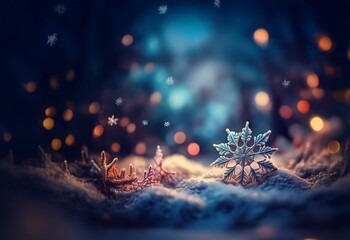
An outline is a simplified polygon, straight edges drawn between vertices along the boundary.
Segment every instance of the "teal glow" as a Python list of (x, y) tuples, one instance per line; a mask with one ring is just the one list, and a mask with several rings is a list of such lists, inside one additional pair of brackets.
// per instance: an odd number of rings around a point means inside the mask
[(185, 88), (174, 88), (176, 89), (172, 89), (169, 95), (169, 99), (168, 97), (170, 107), (174, 109), (175, 110), (180, 110), (191, 102), (191, 95), (189, 91)]

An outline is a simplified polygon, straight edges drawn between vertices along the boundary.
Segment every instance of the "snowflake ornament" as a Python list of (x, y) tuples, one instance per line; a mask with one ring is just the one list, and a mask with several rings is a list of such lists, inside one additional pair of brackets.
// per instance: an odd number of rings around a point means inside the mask
[(282, 86), (285, 88), (287, 88), (291, 85), (290, 80), (288, 80), (284, 79), (282, 82)]
[(115, 104), (118, 106), (121, 106), (123, 103), (123, 98), (119, 97), (115, 100)]
[(53, 46), (57, 41), (58, 40), (57, 35), (56, 33), (53, 34), (48, 36), (47, 44), (51, 46)]
[(211, 165), (217, 167), (226, 168), (223, 181), (228, 183), (239, 184), (243, 186), (249, 186), (261, 183), (262, 180), (271, 172), (278, 169), (268, 160), (274, 152), (278, 150), (277, 148), (272, 148), (265, 145), (268, 140), (271, 133), (270, 130), (263, 134), (259, 134), (258, 136), (253, 138), (253, 143), (251, 143), (252, 133), (251, 129), (249, 127), (249, 122), (247, 121), (245, 126), (241, 132), (237, 133), (226, 128), (228, 142), (213, 145), (220, 155)]
[(167, 127), (169, 127), (171, 125), (169, 121), (165, 121), (167, 122), (164, 122), (164, 126)]
[(148, 121), (147, 120), (143, 120), (142, 123), (143, 126), (148, 126)]
[(112, 117), (108, 117), (108, 123), (110, 126), (117, 125), (117, 121), (120, 119), (114, 117), (114, 115), (110, 116)]
[(164, 15), (167, 11), (168, 8), (167, 5), (163, 5), (159, 6), (158, 10), (160, 15)]
[(219, 0), (214, 0), (214, 6), (219, 8), (221, 4), (221, 1)]

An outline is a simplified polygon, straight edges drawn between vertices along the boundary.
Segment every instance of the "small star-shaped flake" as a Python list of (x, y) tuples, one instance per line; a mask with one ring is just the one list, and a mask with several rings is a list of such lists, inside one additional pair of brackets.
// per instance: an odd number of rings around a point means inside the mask
[(108, 117), (108, 123), (110, 126), (117, 125), (117, 121), (120, 119), (114, 117), (114, 115), (110, 116), (112, 117)]

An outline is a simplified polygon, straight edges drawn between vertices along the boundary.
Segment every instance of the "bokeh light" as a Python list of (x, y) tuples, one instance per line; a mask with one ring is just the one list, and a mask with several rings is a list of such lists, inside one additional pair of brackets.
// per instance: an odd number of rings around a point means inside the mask
[(186, 134), (184, 132), (180, 131), (179, 131), (175, 133), (174, 136), (174, 142), (178, 144), (183, 144), (186, 140)]
[(282, 105), (284, 106), (281, 106), (279, 110), (280, 116), (284, 119), (289, 119), (291, 118), (293, 114), (293, 110), (288, 106), (286, 105)]
[(255, 96), (255, 102), (257, 106), (264, 107), (268, 106), (269, 102), (270, 102), (270, 98), (268, 94), (266, 92), (262, 91), (258, 92)]
[(56, 111), (55, 107), (51, 107), (53, 106), (46, 108), (45, 111), (45, 115), (48, 117), (52, 117), (56, 115)]
[(104, 127), (102, 125), (99, 125), (95, 126), (95, 127), (93, 131), (93, 137), (98, 138), (102, 136), (104, 132)]
[(71, 81), (74, 80), (75, 76), (75, 71), (72, 69), (71, 69), (67, 71), (66, 75), (66, 79), (67, 81)]
[(8, 131), (5, 131), (3, 134), (3, 140), (6, 142), (10, 142), (12, 138), (12, 134)]
[(114, 142), (113, 144), (112, 142), (111, 149), (114, 153), (116, 153), (120, 151), (120, 144), (116, 142)]
[(198, 155), (200, 151), (200, 147), (197, 143), (193, 142), (189, 144), (188, 145), (187, 150), (189, 155), (193, 156), (197, 156)]
[(93, 102), (89, 105), (89, 109), (88, 109), (90, 114), (97, 114), (100, 110), (100, 104), (97, 102)]
[(37, 86), (36, 82), (32, 81), (29, 81), (29, 82), (25, 84), (25, 88), (27, 92), (32, 93), (36, 91), (37, 90)]
[(255, 41), (258, 45), (263, 46), (263, 47), (267, 45), (269, 39), (269, 35), (266, 29), (262, 28), (260, 28), (255, 31), (253, 36)]
[(135, 147), (135, 150), (136, 154), (141, 155), (145, 154), (147, 150), (147, 147), (145, 143), (143, 142), (138, 142)]
[(311, 91), (314, 98), (317, 99), (322, 99), (324, 95), (324, 90), (321, 88), (313, 88), (315, 89), (311, 89), (313, 90)]
[(322, 130), (323, 126), (324, 126), (324, 122), (323, 122), (322, 118), (321, 118), (317, 116), (313, 116), (315, 117), (312, 117), (310, 121), (310, 125), (313, 130), (317, 132)]
[(49, 84), (52, 89), (56, 90), (60, 88), (60, 86), (59, 81), (57, 77), (51, 77), (49, 81)]
[(122, 44), (125, 46), (129, 46), (133, 43), (133, 39), (132, 35), (128, 34), (127, 34), (123, 36), (122, 40)]
[(300, 100), (299, 102), (298, 100), (297, 107), (297, 108), (300, 113), (304, 113), (304, 114), (308, 112), (309, 112), (310, 108), (310, 105), (308, 101), (304, 100)]
[(55, 124), (53, 119), (49, 117), (47, 118), (45, 118), (43, 122), (43, 127), (47, 130), (51, 130), (53, 129)]
[(319, 83), (319, 79), (317, 75), (315, 73), (311, 73), (307, 75), (307, 84), (310, 88), (314, 88), (318, 87)]
[(51, 148), (56, 151), (60, 150), (62, 146), (62, 143), (60, 139), (58, 138), (54, 138), (53, 140), (52, 138), (51, 144)]
[(69, 121), (71, 121), (73, 117), (73, 112), (72, 110), (68, 108), (69, 109), (66, 109), (63, 113), (63, 119), (68, 122)]
[(136, 129), (136, 125), (133, 123), (129, 123), (127, 126), (126, 131), (129, 133), (134, 133)]
[(162, 97), (160, 92), (154, 92), (150, 97), (150, 102), (152, 105), (156, 105), (160, 102)]
[(129, 122), (129, 118), (125, 117), (122, 117), (120, 120), (119, 125), (124, 128), (124, 127), (128, 126)]
[(68, 146), (72, 146), (73, 145), (75, 141), (75, 137), (71, 134), (70, 134), (66, 136), (65, 140), (65, 144)]
[(340, 143), (338, 141), (334, 140), (332, 141), (330, 141), (327, 145), (327, 149), (330, 154), (335, 154), (339, 152), (341, 147), (340, 148)]
[(332, 42), (331, 39), (327, 36), (323, 36), (321, 37), (320, 37), (318, 41), (318, 45), (320, 49), (320, 50), (324, 51), (328, 51), (331, 50), (332, 46)]

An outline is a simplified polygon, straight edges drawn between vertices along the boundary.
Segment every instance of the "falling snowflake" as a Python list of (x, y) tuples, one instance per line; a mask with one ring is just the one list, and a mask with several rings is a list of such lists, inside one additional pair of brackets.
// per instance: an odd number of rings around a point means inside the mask
[(282, 82), (282, 86), (285, 88), (287, 88), (291, 85), (290, 80), (288, 80), (284, 79)]
[(172, 76), (168, 77), (166, 81), (167, 85), (173, 85), (174, 84), (174, 80)]
[(148, 126), (148, 121), (147, 120), (143, 120), (142, 123), (144, 126)]
[(58, 40), (57, 35), (56, 33), (53, 34), (48, 36), (47, 44), (51, 46), (53, 46), (57, 41)]
[(117, 125), (117, 121), (120, 119), (114, 117), (114, 115), (110, 116), (112, 117), (108, 117), (108, 123), (110, 126)]
[(57, 4), (54, 8), (54, 11), (60, 15), (61, 15), (65, 14), (66, 10), (66, 9), (65, 5), (61, 4)]
[(214, 0), (214, 4), (216, 8), (217, 6), (219, 8), (221, 4), (221, 1), (219, 0)]
[(164, 122), (164, 126), (167, 127), (171, 126), (170, 125), (170, 123), (171, 122), (168, 121)]
[(159, 14), (164, 15), (167, 11), (168, 8), (167, 5), (161, 5), (161, 7), (160, 5), (158, 9), (159, 13)]
[(221, 156), (214, 161), (211, 166), (226, 168), (223, 181), (244, 185), (242, 186), (252, 185), (256, 183), (260, 183), (266, 175), (270, 172), (277, 170), (275, 166), (268, 160), (274, 152), (278, 150), (277, 148), (272, 148), (265, 145), (272, 131), (268, 131), (253, 138), (254, 142), (250, 143), (252, 131), (249, 127), (249, 122), (247, 121), (245, 126), (241, 132), (237, 133), (226, 128), (228, 142), (213, 145)]
[(118, 107), (119, 106), (123, 104), (123, 99), (120, 97), (116, 99), (115, 103)]

